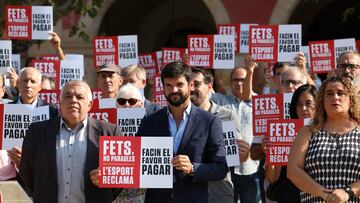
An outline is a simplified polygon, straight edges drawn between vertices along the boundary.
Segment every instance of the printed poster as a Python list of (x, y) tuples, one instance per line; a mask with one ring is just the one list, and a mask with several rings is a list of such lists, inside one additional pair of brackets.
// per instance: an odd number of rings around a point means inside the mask
[(236, 166), (240, 165), (239, 152), (238, 147), (236, 141), (236, 139), (240, 139), (237, 137), (237, 133), (235, 121), (225, 121), (227, 122), (222, 122), (223, 128), (223, 134), (225, 143), (226, 157), (228, 167)]
[(173, 188), (173, 167), (171, 163), (173, 156), (173, 139), (170, 137), (137, 137), (115, 136), (100, 136), (99, 160), (100, 178), (99, 185), (100, 188)]
[(6, 32), (8, 37), (12, 39), (23, 39), (44, 40), (48, 40), (52, 38), (50, 34), (53, 30), (53, 10), (52, 6), (6, 6)]
[(117, 111), (117, 126), (119, 126), (124, 136), (134, 136), (137, 132), (142, 120), (146, 113), (146, 112), (145, 108), (118, 108)]

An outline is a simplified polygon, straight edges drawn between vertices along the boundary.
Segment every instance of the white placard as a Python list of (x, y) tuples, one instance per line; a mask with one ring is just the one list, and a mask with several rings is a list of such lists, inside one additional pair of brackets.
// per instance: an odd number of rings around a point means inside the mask
[(225, 121), (227, 122), (222, 122), (223, 128), (223, 135), (225, 143), (226, 158), (228, 167), (236, 166), (240, 165), (239, 152), (238, 147), (236, 143), (237, 133), (235, 121)]
[(145, 115), (146, 111), (145, 108), (118, 108), (117, 111), (117, 124), (120, 128), (124, 136), (135, 136), (135, 135), (138, 130), (139, 125), (140, 125), (142, 120)]

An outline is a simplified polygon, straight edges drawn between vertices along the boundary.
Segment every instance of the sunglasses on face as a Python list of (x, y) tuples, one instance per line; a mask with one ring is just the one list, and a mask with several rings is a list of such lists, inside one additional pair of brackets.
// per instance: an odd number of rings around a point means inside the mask
[(280, 84), (287, 86), (289, 86), (291, 84), (295, 86), (303, 83), (301, 82), (303, 81), (297, 80), (284, 80), (280, 82), (282, 83)]
[(137, 104), (138, 100), (134, 98), (125, 99), (123, 98), (119, 98), (116, 100), (119, 105), (125, 105), (127, 103), (131, 106), (135, 106), (133, 105)]
[(349, 63), (347, 64), (337, 64), (337, 68), (340, 69), (344, 69), (348, 68), (353, 69), (360, 69), (360, 65), (355, 64), (351, 64)]

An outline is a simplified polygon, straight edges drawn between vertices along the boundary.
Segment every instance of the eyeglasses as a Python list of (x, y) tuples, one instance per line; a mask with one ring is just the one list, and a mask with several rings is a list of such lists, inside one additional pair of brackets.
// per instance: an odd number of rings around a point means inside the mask
[(291, 84), (294, 86), (296, 86), (304, 83), (301, 82), (303, 81), (297, 80), (282, 80), (281, 83), (284, 87), (285, 85), (288, 86)]
[(203, 82), (205, 85), (205, 82), (203, 81), (198, 81), (194, 80), (193, 83), (194, 83), (194, 87), (197, 88), (201, 86)]
[(351, 64), (349, 63), (347, 64), (337, 64), (337, 68), (340, 69), (344, 69), (348, 68), (353, 69), (360, 69), (360, 65), (355, 64)]
[(138, 100), (134, 98), (127, 99), (121, 98), (119, 98), (116, 100), (119, 105), (125, 105), (127, 102), (130, 106), (134, 106), (139, 100)]

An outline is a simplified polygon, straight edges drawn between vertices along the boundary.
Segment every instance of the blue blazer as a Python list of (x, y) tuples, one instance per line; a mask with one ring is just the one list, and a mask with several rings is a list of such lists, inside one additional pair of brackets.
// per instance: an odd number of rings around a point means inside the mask
[[(177, 153), (179, 155), (187, 155), (196, 168), (194, 176), (186, 175), (181, 171), (174, 169), (174, 180), (173, 189), (147, 189), (145, 202), (152, 202), (156, 203), (161, 202), (184, 202), (188, 203), (193, 202), (208, 202), (208, 181), (215, 181), (224, 179), (227, 172), (227, 165), (225, 155), (225, 151), (222, 128), (222, 124), (218, 117), (212, 114), (202, 110), (197, 107), (192, 105), (188, 122)], [(144, 118), (139, 128), (137, 136), (171, 136), (169, 130), (168, 123), (167, 108), (163, 108), (152, 114)]]

